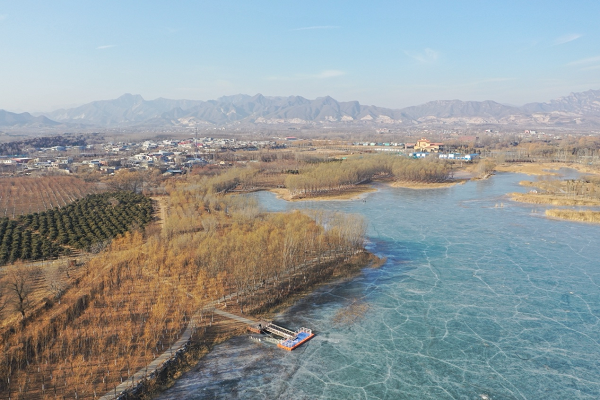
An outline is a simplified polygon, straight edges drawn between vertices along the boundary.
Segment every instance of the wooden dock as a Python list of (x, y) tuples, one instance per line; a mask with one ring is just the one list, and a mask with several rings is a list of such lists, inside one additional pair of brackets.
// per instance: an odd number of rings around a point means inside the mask
[(314, 337), (315, 336), (310, 329), (305, 328), (301, 328), (295, 333), (295, 337), (284, 340), (277, 344), (278, 347), (289, 351), (293, 350)]
[(266, 325), (264, 329), (264, 330), (270, 333), (283, 338), (287, 339), (291, 339), (295, 337), (296, 333), (286, 328), (271, 323)]
[[(271, 323), (262, 321), (248, 326), (248, 330), (254, 333), (269, 333), (274, 336), (282, 338), (280, 339), (274, 339), (266, 336), (264, 341), (277, 344), (278, 347), (289, 351), (293, 350), (314, 337), (314, 333), (309, 328), (301, 328), (295, 332), (284, 327)], [(258, 342), (263, 340), (259, 337), (252, 337), (251, 339)]]
[[(309, 328), (301, 328), (297, 331), (293, 331), (284, 327), (274, 324), (271, 322), (253, 320), (243, 317), (215, 308), (213, 312), (224, 317), (246, 324), (250, 332), (260, 334), (267, 333), (283, 339), (278, 339), (264, 340), (268, 342), (276, 343), (279, 348), (291, 351), (314, 337), (314, 333)], [(253, 340), (259, 341), (258, 338), (253, 338)]]

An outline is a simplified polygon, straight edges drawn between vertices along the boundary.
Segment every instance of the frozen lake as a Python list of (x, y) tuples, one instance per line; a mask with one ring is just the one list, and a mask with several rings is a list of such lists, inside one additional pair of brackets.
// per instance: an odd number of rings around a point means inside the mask
[[(395, 189), (382, 186), (363, 200), (327, 202), (286, 203), (265, 192), (256, 194), (265, 209), (318, 208), (363, 214), (369, 222), (368, 249), (389, 261), (378, 270), (367, 270), (351, 282), (318, 291), (278, 318), (291, 328), (305, 326), (313, 329), (318, 335), (293, 353), (238, 337), (218, 346), (160, 399), (220, 398), (261, 399), (524, 399), (600, 399), (600, 226), (549, 220), (542, 216), (545, 207), (513, 203), (503, 195), (515, 191), (527, 191), (517, 183), (528, 176), (501, 173), (490, 179), (444, 189), (426, 190)], [(366, 313), (352, 323), (336, 324), (335, 315), (352, 304), (361, 304)]]

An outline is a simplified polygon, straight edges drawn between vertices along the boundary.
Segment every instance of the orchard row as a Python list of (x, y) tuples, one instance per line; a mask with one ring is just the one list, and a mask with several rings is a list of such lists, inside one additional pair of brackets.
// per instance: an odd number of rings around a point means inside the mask
[(135, 227), (142, 227), (151, 220), (153, 210), (151, 200), (143, 195), (127, 192), (115, 192), (89, 195), (64, 207), (51, 209), (44, 212), (22, 215), (16, 219), (0, 218), (0, 264), (12, 263), (17, 260), (33, 260), (49, 258), (69, 253), (74, 249), (90, 250), (93, 246), (122, 234)]

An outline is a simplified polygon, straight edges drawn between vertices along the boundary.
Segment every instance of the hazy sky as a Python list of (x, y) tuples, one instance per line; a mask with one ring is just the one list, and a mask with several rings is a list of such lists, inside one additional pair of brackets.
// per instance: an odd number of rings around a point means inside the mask
[(535, 101), (546, 101), (572, 92), (600, 88), (600, 0), (544, 0), (462, 1), (458, 0), (368, 1), (261, 1), (184, 1), (0, 0), (0, 108), (12, 111), (49, 111), (62, 106), (74, 106), (95, 100), (116, 98), (124, 93), (141, 94), (146, 100), (160, 97), (208, 100), (230, 94), (299, 95), (309, 98), (329, 95), (339, 100), (357, 100), (362, 103), (397, 108), (439, 99), (490, 100), (517, 105)]

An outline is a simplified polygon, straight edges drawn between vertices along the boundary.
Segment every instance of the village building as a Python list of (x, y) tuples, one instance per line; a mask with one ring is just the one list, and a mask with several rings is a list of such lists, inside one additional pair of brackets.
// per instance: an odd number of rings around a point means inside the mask
[(424, 138), (418, 140), (414, 146), (414, 150), (421, 152), (439, 152), (443, 147), (443, 143), (434, 143)]

